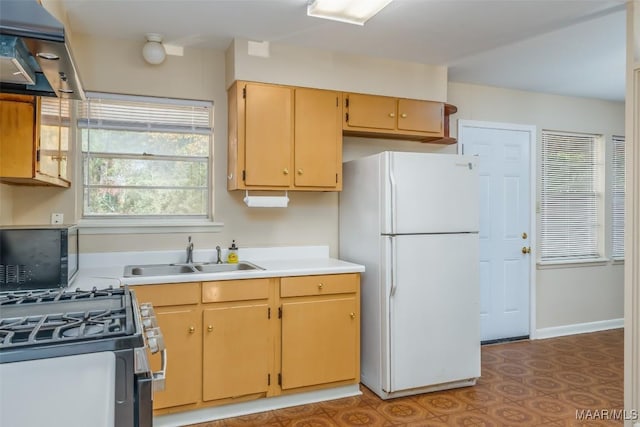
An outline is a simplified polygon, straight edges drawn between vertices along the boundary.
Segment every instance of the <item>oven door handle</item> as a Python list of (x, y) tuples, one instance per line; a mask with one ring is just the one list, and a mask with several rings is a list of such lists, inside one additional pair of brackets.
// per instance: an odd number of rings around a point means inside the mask
[(166, 375), (167, 365), (167, 352), (165, 347), (160, 351), (161, 355), (161, 370), (156, 372), (152, 372), (153, 387), (153, 391), (163, 391), (165, 388)]

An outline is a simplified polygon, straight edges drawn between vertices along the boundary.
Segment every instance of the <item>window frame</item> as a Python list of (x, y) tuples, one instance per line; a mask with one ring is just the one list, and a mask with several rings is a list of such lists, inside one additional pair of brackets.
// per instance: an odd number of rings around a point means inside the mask
[[(208, 199), (206, 215), (160, 215), (138, 216), (125, 215), (109, 216), (94, 215), (84, 216), (85, 173), (84, 168), (84, 154), (82, 148), (82, 132), (78, 122), (81, 118), (79, 102), (75, 102), (72, 111), (70, 133), (73, 143), (75, 164), (73, 180), (77, 183), (76, 188), (76, 211), (77, 223), (83, 234), (129, 234), (203, 232), (218, 232), (222, 230), (224, 224), (214, 220), (214, 203), (215, 197), (214, 174), (214, 102), (210, 101), (184, 100), (168, 98), (115, 94), (94, 92), (86, 92), (87, 98), (97, 98), (113, 100), (131, 100), (141, 102), (157, 102), (169, 104), (188, 105), (206, 105), (210, 107), (210, 119), (211, 129), (209, 145), (209, 153), (206, 160), (207, 166), (206, 190)], [(156, 156), (163, 159), (180, 156)]]
[[(624, 261), (625, 257), (624, 250), (624, 230), (625, 208), (625, 176), (626, 172), (625, 161), (625, 137), (620, 135), (611, 135), (611, 183), (610, 187), (611, 195), (611, 204), (610, 208), (611, 222), (610, 229), (611, 259), (615, 261)], [(621, 211), (617, 208), (616, 201), (616, 194), (621, 191)], [(622, 172), (622, 184), (621, 188), (617, 183), (616, 174)], [(622, 218), (617, 218), (620, 214)], [(621, 230), (617, 229), (621, 226)]]
[[(603, 134), (560, 131), (544, 129), (541, 133), (538, 198), (539, 196), (538, 208), (539, 234), (538, 238), (539, 246), (537, 264), (541, 266), (604, 263), (609, 260), (605, 257), (605, 239), (605, 202), (606, 192), (605, 187), (604, 138)], [(589, 236), (595, 240), (594, 253), (569, 256), (544, 256), (545, 250), (545, 238), (554, 233), (550, 231), (545, 232), (545, 208), (551, 205), (545, 205), (545, 189), (545, 168), (551, 167), (545, 163), (545, 156), (550, 151), (546, 149), (547, 139), (547, 134), (552, 138), (574, 138), (578, 140), (591, 139), (593, 146), (591, 153), (593, 168), (591, 173), (592, 179), (592, 190), (595, 208), (593, 232)], [(547, 251), (553, 253), (553, 249)]]

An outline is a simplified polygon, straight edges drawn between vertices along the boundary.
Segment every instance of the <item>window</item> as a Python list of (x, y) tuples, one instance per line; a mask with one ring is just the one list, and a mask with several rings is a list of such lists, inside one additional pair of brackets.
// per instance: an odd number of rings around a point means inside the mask
[(612, 141), (612, 235), (612, 258), (617, 259), (624, 259), (624, 227), (625, 205), (625, 138), (621, 136), (613, 136)]
[(147, 217), (166, 217), (189, 218), (208, 217), (210, 213), (211, 176), (210, 159), (212, 132), (212, 104), (207, 102), (172, 100), (98, 94), (90, 94), (87, 101), (80, 102), (78, 123), (83, 163), (83, 218), (116, 217), (138, 218)]
[(596, 259), (601, 257), (601, 217), (602, 207), (601, 180), (601, 136), (597, 135), (542, 131), (541, 192), (540, 214), (541, 222), (541, 233), (540, 253), (541, 261), (566, 261)]

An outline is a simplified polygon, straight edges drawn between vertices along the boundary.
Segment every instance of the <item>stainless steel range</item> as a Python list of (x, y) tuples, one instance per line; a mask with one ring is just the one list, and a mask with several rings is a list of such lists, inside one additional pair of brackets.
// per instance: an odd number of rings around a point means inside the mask
[[(7, 293), (0, 296), (0, 426), (38, 426), (146, 427), (152, 425), (152, 389), (163, 389), (166, 366), (166, 351), (151, 305), (144, 305), (139, 309), (135, 296), (128, 287), (86, 291), (66, 291), (54, 290)], [(162, 352), (163, 368), (158, 374), (150, 371), (146, 349), (151, 353)]]

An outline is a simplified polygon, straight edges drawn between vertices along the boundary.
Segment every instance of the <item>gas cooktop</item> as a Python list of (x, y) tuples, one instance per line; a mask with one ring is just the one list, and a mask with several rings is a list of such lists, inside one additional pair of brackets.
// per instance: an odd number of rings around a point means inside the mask
[(53, 290), (39, 291), (22, 291), (0, 295), (0, 363), (102, 351), (111, 351), (128, 347), (141, 347), (144, 343), (135, 298), (128, 288), (115, 288), (68, 291)]

